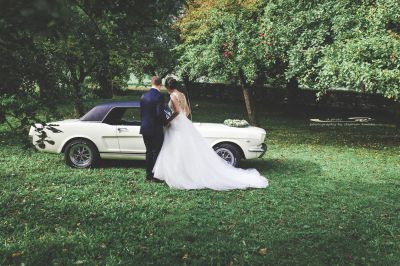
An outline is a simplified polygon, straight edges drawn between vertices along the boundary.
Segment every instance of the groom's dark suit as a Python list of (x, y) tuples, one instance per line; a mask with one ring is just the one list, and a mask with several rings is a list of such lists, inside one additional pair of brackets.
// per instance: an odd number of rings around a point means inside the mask
[(163, 125), (166, 119), (164, 113), (164, 97), (156, 88), (152, 88), (142, 95), (140, 103), (141, 109), (141, 123), (140, 134), (142, 134), (146, 148), (146, 178), (151, 179), (153, 176), (152, 170), (155, 164), (157, 158), (162, 146), (164, 137), (163, 130)]

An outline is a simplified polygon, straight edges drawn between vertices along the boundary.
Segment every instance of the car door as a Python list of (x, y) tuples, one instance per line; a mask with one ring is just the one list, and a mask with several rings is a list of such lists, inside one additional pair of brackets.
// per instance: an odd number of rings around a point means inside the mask
[(129, 155), (131, 157), (141, 157), (145, 156), (146, 149), (144, 143), (142, 135), (139, 133), (140, 129), (140, 108), (134, 107), (127, 107), (122, 113), (121, 118), (117, 126), (116, 130), (117, 135), (121, 154)]
[(90, 128), (90, 135), (95, 136), (93, 139), (100, 153), (119, 153), (120, 150), (118, 140), (116, 133), (116, 126), (103, 123), (91, 123), (93, 124)]

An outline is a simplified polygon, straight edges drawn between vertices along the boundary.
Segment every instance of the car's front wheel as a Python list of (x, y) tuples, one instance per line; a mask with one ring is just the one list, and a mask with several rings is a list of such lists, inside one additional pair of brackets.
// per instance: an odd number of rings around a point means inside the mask
[(64, 153), (64, 157), (67, 164), (68, 165), (75, 168), (88, 168), (94, 166), (99, 160), (99, 154), (97, 148), (90, 141), (83, 139), (76, 139), (67, 144)]
[(223, 144), (218, 144), (215, 146), (214, 147), (215, 152), (223, 159), (233, 166), (237, 166), (241, 158), (239, 150), (234, 145), (227, 143), (221, 143)]

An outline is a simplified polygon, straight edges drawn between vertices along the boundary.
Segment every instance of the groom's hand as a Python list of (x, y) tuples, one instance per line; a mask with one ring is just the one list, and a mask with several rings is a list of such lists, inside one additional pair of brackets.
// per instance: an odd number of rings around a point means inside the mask
[(179, 113), (173, 113), (170, 118), (169, 118), (166, 120), (164, 125), (165, 125), (167, 128), (170, 123)]

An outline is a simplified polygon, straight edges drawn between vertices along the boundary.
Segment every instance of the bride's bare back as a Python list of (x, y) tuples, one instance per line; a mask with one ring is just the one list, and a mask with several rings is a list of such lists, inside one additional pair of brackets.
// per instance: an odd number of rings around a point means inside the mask
[(186, 98), (184, 94), (176, 90), (170, 94), (170, 98), (171, 98), (170, 102), (168, 104), (172, 111), (173, 109), (174, 111), (174, 112), (178, 113), (182, 112), (185, 116), (189, 116), (191, 111), (190, 112), (190, 107), (188, 106)]

